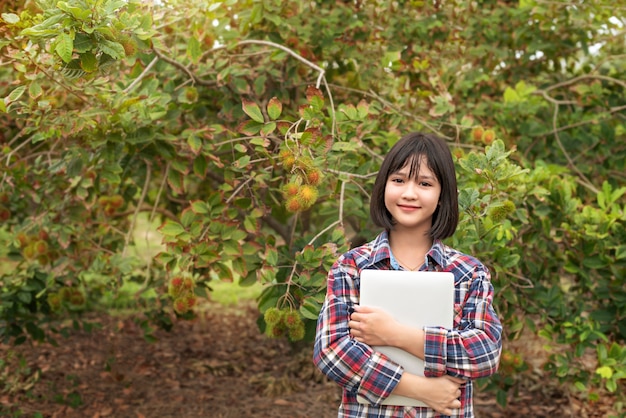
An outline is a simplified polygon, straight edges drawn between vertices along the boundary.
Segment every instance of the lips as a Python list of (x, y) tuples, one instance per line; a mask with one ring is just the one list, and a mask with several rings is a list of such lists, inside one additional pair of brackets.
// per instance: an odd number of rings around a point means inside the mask
[(411, 211), (416, 210), (421, 208), (418, 206), (400, 205), (396, 205), (402, 210), (407, 211)]

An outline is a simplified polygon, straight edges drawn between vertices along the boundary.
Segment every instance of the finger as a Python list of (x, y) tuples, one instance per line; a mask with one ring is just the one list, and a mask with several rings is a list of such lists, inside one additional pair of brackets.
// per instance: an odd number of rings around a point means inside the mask
[(449, 375), (446, 375), (446, 379), (447, 378), (455, 383), (459, 384), (460, 385), (464, 384), (466, 381), (467, 380), (458, 377), (454, 377)]

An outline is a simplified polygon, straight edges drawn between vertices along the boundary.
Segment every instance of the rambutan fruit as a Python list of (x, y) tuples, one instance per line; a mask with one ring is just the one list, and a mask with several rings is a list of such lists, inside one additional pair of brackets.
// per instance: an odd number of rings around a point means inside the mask
[(188, 277), (183, 280), (182, 287), (183, 288), (187, 290), (193, 290), (195, 286), (195, 283), (193, 279), (189, 277)]
[(291, 329), (295, 327), (298, 327), (301, 322), (302, 324), (302, 320), (299, 313), (297, 311), (291, 310), (286, 310), (284, 313), (284, 322), (288, 329)]
[(283, 195), (287, 198), (292, 197), (297, 195), (300, 187), (297, 183), (292, 182), (288, 182), (290, 183), (285, 184), (282, 188)]
[(301, 320), (298, 325), (288, 329), (288, 335), (290, 340), (293, 341), (299, 341), (303, 339), (305, 335), (305, 328), (304, 324)]
[(302, 206), (307, 208), (311, 206), (317, 199), (318, 195), (318, 191), (315, 187), (308, 185), (302, 185), (299, 190), (297, 197), (302, 204)]
[(176, 276), (170, 280), (168, 287), (168, 293), (171, 297), (175, 298), (179, 296), (181, 293), (184, 282), (184, 280), (181, 276)]
[(305, 177), (308, 184), (314, 186), (318, 186), (321, 182), (323, 176), (322, 175), (321, 170), (314, 168), (307, 172)]
[(173, 308), (177, 314), (183, 314), (185, 313), (189, 310), (187, 301), (183, 298), (177, 298), (175, 301), (174, 299)]
[(267, 326), (272, 326), (278, 324), (281, 320), (283, 316), (282, 311), (275, 307), (270, 307), (265, 311), (264, 316), (265, 323), (269, 325)]
[(300, 211), (303, 209), (302, 204), (296, 195), (288, 199), (285, 205), (286, 209), (290, 212), (295, 213)]
[(42, 255), (46, 254), (48, 251), (48, 245), (46, 241), (42, 240), (39, 240), (34, 243), (34, 247), (37, 254)]
[(16, 237), (19, 243), (21, 248), (22, 248), (26, 247), (29, 243), (30, 241), (30, 237), (26, 234), (22, 232), (19, 232)]
[(114, 208), (118, 209), (122, 206), (124, 202), (124, 198), (121, 195), (118, 194), (111, 196), (109, 200), (109, 205)]
[(495, 139), (496, 136), (494, 131), (491, 129), (489, 129), (485, 131), (482, 137), (482, 141), (485, 145), (489, 145), (492, 144)]
[(476, 126), (472, 129), (471, 133), (471, 137), (473, 141), (478, 142), (482, 141), (484, 130), (485, 129), (481, 126)]

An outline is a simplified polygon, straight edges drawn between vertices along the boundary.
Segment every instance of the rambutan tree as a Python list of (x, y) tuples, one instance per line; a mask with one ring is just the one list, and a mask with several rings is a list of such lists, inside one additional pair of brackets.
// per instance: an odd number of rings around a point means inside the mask
[[(603, 1), (574, 4), (528, 0), (518, 2), (326, 1), (167, 1), (154, 3), (111, 0), (1, 2), (0, 49), (0, 145), (0, 257), (0, 334), (6, 342), (53, 339), (59, 319), (71, 316), (81, 325), (80, 313), (124, 296), (145, 313), (147, 337), (151, 326), (171, 327), (175, 318), (191, 318), (199, 299), (210, 297), (211, 281), (225, 280), (264, 286), (258, 301), (260, 330), (273, 337), (310, 341), (325, 292), (326, 273), (339, 254), (379, 233), (369, 220), (369, 191), (384, 154), (400, 136), (415, 129), (439, 134), (450, 142), (458, 167), (462, 220), (451, 245), (476, 255), (492, 269), (497, 304), (509, 342), (528, 332), (541, 336), (552, 349), (542, 371), (567, 384), (574, 395), (592, 402), (602, 394), (623, 397), (626, 372), (625, 212), (624, 57), (624, 19)], [(504, 352), (501, 374), (488, 381), (504, 403), (508, 391), (537, 375), (519, 353)], [(139, 222), (158, 225), (158, 239), (135, 235)], [(578, 361), (591, 353), (595, 363)]]

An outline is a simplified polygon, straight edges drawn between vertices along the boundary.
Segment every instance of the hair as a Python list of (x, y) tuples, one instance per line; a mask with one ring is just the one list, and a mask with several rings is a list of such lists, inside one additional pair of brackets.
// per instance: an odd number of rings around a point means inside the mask
[(370, 215), (374, 223), (378, 226), (389, 230), (393, 229), (395, 222), (386, 207), (384, 198), (386, 185), (389, 176), (410, 164), (409, 178), (418, 177), (421, 160), (425, 156), (428, 168), (435, 174), (441, 186), (438, 208), (434, 212), (429, 236), (434, 239), (444, 239), (452, 236), (456, 230), (459, 218), (458, 195), (455, 167), (449, 147), (443, 139), (433, 134), (414, 132), (404, 136), (392, 147), (384, 159), (376, 178), (370, 204)]

